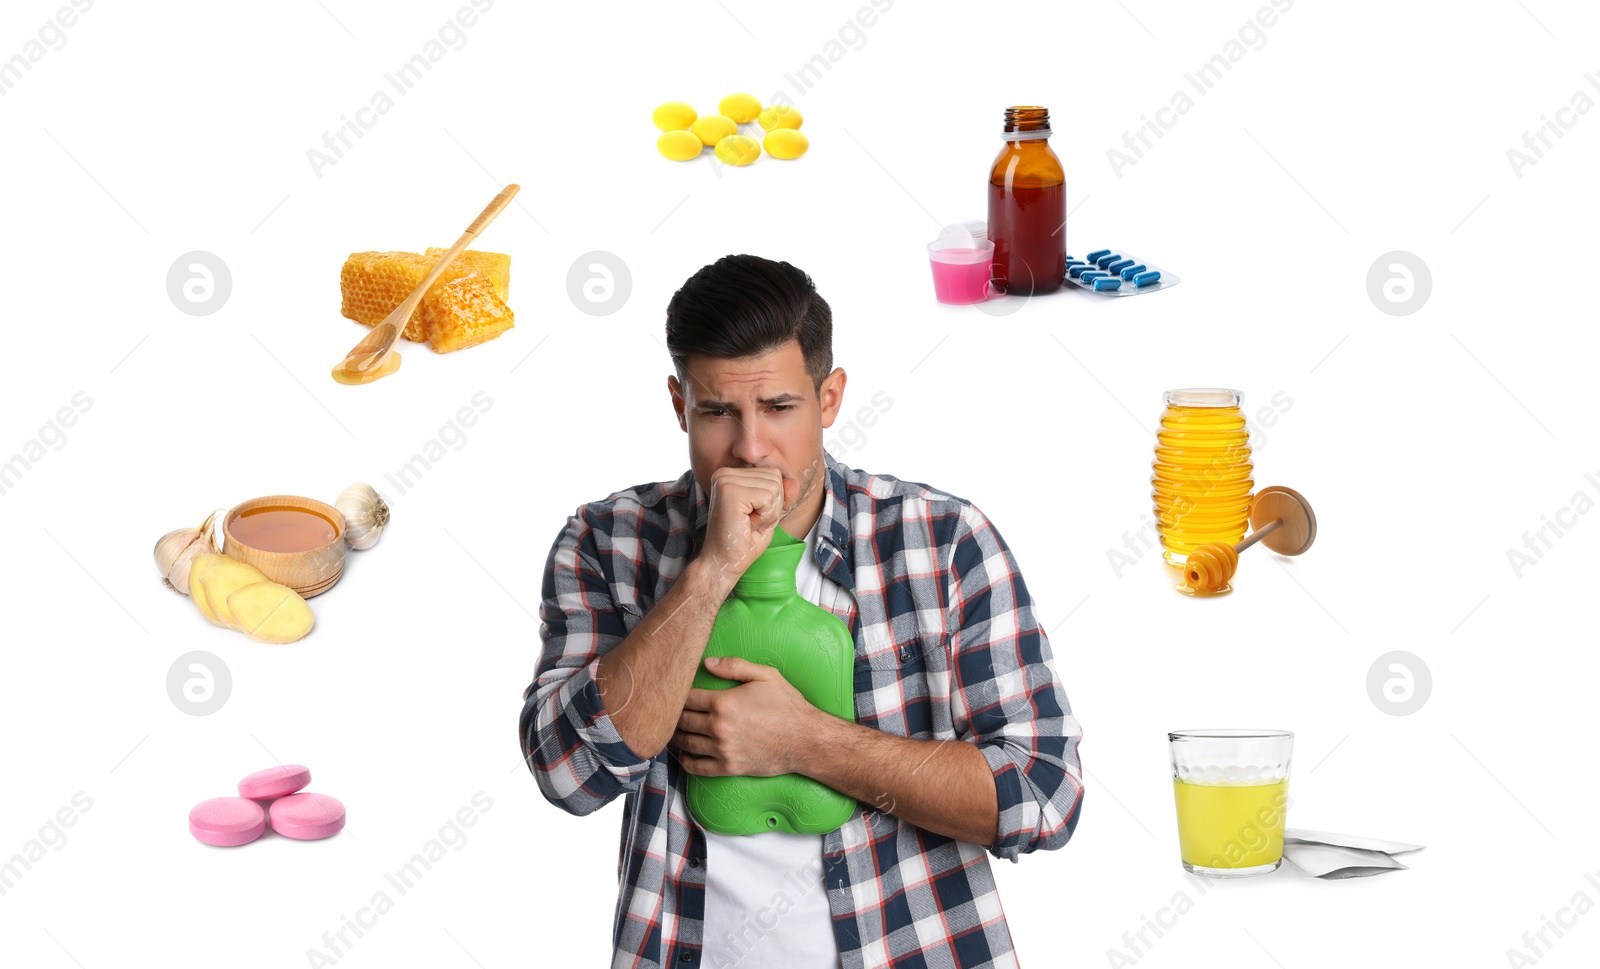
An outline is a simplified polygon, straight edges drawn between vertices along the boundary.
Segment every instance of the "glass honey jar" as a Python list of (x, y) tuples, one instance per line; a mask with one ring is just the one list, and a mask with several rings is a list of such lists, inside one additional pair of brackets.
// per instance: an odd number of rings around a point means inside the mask
[(1152, 494), (1157, 528), (1167, 563), (1181, 565), (1193, 549), (1208, 543), (1234, 544), (1244, 536), (1248, 523), (1253, 486), (1249, 431), (1241, 407), (1243, 394), (1237, 390), (1192, 388), (1166, 391), (1152, 468)]

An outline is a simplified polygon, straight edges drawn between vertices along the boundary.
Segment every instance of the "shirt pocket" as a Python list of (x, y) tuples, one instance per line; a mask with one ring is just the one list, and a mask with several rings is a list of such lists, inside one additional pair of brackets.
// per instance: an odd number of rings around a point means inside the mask
[(941, 632), (918, 630), (898, 638), (885, 629), (873, 632), (864, 632), (857, 644), (855, 666), (858, 671), (889, 672), (904, 672), (925, 668), (940, 670), (948, 669), (950, 648), (949, 637)]
[(919, 738), (939, 737), (938, 728), (949, 723), (948, 701), (943, 698), (946, 691), (940, 684), (948, 683), (949, 655), (949, 637), (941, 633), (920, 631), (898, 640), (884, 633), (881, 639), (866, 636), (858, 648), (855, 666), (855, 705), (857, 722), (900, 736)]
[(897, 638), (887, 626), (879, 626), (863, 630), (856, 645), (855, 665), (857, 672), (872, 671), (893, 673), (916, 661), (920, 655), (916, 636)]

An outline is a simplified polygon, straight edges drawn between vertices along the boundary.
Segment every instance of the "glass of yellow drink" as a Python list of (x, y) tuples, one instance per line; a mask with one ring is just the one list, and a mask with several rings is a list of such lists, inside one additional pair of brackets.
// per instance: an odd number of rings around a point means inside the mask
[(1169, 732), (1169, 738), (1181, 857), (1187, 871), (1219, 877), (1234, 877), (1266, 873), (1277, 869), (1282, 862), (1283, 838), (1288, 801), (1287, 788), (1293, 733), (1280, 730), (1210, 729)]

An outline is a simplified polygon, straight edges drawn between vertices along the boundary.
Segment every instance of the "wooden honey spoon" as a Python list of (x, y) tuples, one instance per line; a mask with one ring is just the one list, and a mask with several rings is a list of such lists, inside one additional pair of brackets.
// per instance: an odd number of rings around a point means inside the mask
[(454, 259), (503, 211), (520, 189), (519, 184), (508, 185), (488, 204), (448, 251), (443, 254), (415, 290), (364, 338), (333, 371), (333, 378), (342, 383), (366, 383), (398, 370), (399, 358), (394, 352), (395, 345), (424, 296)]
[(1309, 503), (1298, 492), (1283, 486), (1270, 486), (1259, 490), (1252, 500), (1250, 515), (1251, 534), (1236, 544), (1213, 543), (1200, 546), (1188, 555), (1183, 567), (1183, 583), (1176, 588), (1187, 595), (1216, 596), (1231, 592), (1229, 581), (1236, 571), (1239, 553), (1259, 541), (1280, 555), (1293, 556), (1301, 554), (1311, 546), (1316, 536), (1316, 520)]

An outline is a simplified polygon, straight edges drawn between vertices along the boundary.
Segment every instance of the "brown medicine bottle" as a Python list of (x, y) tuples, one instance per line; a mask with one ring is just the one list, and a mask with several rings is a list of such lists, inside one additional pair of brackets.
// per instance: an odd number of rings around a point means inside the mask
[(1066, 270), (1066, 192), (1064, 171), (1058, 157), (1046, 142), (1051, 133), (1047, 108), (1036, 106), (1014, 106), (1006, 109), (1002, 148), (991, 170), (988, 192), (988, 236), (994, 243), (991, 283), (1000, 292), (1026, 296), (1054, 292), (1061, 287)]

